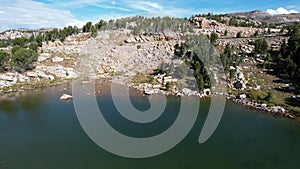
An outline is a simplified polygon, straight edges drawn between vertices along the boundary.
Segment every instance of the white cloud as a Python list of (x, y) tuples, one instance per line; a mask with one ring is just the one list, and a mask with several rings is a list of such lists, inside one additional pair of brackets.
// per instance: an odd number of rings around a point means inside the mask
[[(196, 13), (197, 11), (190, 9), (185, 9), (176, 7), (172, 4), (161, 1), (153, 0), (143, 0), (139, 1), (133, 0), (84, 0), (86, 1), (78, 0), (70, 0), (66, 1), (56, 0), (48, 0), (48, 3), (37, 2), (34, 0), (0, 0), (2, 4), (7, 4), (0, 6), (0, 30), (19, 28), (37, 29), (42, 28), (57, 27), (61, 28), (68, 25), (81, 27), (88, 21), (98, 22), (100, 18), (106, 20), (138, 15), (151, 16), (167, 16), (182, 17)], [(73, 15), (71, 11), (78, 17), (85, 19), (80, 20)], [(102, 9), (97, 10), (97, 6)], [(96, 8), (89, 8), (92, 6)]]
[(126, 2), (129, 7), (137, 10), (141, 10), (147, 12), (153, 13), (161, 11), (164, 9), (162, 6), (157, 3), (148, 1), (128, 1)]
[(66, 1), (58, 0), (51, 0), (52, 5), (54, 5), (54, 7), (72, 8), (79, 8), (89, 6), (100, 3), (109, 1), (107, 0), (70, 0)]
[(47, 7), (45, 4), (37, 2), (30, 0), (2, 0), (2, 4), (7, 4), (4, 6), (0, 6), (1, 15), (0, 20), (1, 25), (0, 26), (0, 30), (10, 29), (17, 28), (26, 28), (35, 29), (53, 27), (62, 27), (66, 26), (71, 23), (74, 24), (78, 24), (78, 26), (82, 26), (82, 22), (75, 19), (71, 12), (67, 10), (59, 10)]
[(152, 2), (148, 1), (140, 1), (140, 4), (149, 6), (155, 9), (162, 10), (163, 10), (163, 7), (157, 3)]
[(279, 14), (285, 14), (298, 13), (298, 11), (291, 9), (292, 10), (288, 10), (282, 7), (279, 7), (279, 8), (275, 10), (273, 9), (267, 9), (267, 13), (274, 15)]
[(114, 6), (106, 5), (94, 4), (94, 6), (99, 7), (105, 9), (114, 9), (124, 11), (132, 11), (126, 8)]
[(71, 26), (77, 26), (78, 28), (82, 28), (86, 23), (86, 22), (75, 19), (73, 19), (73, 20), (67, 23), (66, 25)]
[(134, 2), (130, 0), (126, 1), (128, 7), (134, 10), (137, 10), (144, 11), (144, 13), (136, 13), (136, 15), (142, 15), (150, 17), (163, 16), (182, 17), (183, 17), (191, 15), (200, 12), (193, 9), (184, 8), (176, 7), (164, 3), (160, 4), (155, 2), (147, 1), (136, 1)]
[(199, 11), (190, 9), (176, 8), (171, 8), (169, 9), (164, 10), (163, 9), (162, 14), (175, 17), (181, 17), (190, 16), (196, 13), (199, 13), (197, 12)]

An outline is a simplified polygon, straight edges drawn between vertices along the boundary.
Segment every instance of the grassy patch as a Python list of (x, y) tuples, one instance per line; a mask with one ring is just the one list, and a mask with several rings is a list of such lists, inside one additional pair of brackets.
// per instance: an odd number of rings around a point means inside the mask
[(122, 71), (118, 71), (113, 74), (116, 76), (121, 76), (125, 74), (126, 73)]
[(11, 89), (12, 88), (6, 86), (2, 88), (3, 91), (7, 91)]
[(264, 101), (264, 99), (267, 95), (268, 94), (262, 91), (254, 90), (253, 90), (249, 92), (248, 93), (248, 98), (249, 96), (250, 100), (253, 100), (257, 102), (261, 102), (263, 99)]
[(157, 82), (154, 77), (153, 75), (149, 75), (140, 73), (138, 73), (133, 77), (132, 82), (135, 83), (144, 83), (157, 84)]

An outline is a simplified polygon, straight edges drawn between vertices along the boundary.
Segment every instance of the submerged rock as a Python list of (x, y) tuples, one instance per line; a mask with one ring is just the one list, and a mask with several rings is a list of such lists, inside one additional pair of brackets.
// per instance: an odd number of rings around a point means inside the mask
[(73, 96), (67, 94), (63, 94), (60, 98), (61, 101), (65, 101), (69, 100), (73, 98)]

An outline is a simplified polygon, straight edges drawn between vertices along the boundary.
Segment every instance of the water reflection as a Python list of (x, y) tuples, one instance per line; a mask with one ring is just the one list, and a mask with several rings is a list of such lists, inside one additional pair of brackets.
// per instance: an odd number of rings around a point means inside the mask
[(20, 109), (22, 109), (28, 112), (30, 112), (36, 109), (44, 103), (46, 97), (44, 92), (40, 91), (38, 92), (33, 92), (29, 93), (29, 92), (24, 93), (11, 96), (5, 96), (7, 97), (1, 96), (4, 97), (0, 99), (0, 112), (9, 113), (14, 113), (18, 111)]
[[(42, 90), (0, 100), (0, 169), (4, 168), (11, 169), (70, 168), (74, 169), (93, 168), (125, 169), (140, 168), (150, 168), (161, 169), (170, 168), (174, 169), (193, 168), (210, 168), (214, 169), (225, 168), (299, 168), (300, 150), (300, 126), (298, 122), (262, 115), (252, 110), (248, 110), (231, 102), (227, 103), (223, 118), (216, 132), (210, 140), (204, 144), (198, 144), (197, 140), (210, 106), (210, 99), (201, 99), (200, 110), (197, 121), (189, 134), (180, 144), (170, 151), (154, 158), (136, 160), (123, 158), (113, 155), (105, 151), (92, 142), (83, 130), (78, 121), (72, 102), (62, 102), (58, 100), (62, 93), (72, 93), (66, 84), (61, 86), (49, 87)], [(137, 137), (147, 137), (158, 134), (171, 125), (177, 115), (175, 110), (179, 108), (180, 98), (168, 98), (168, 108), (161, 118), (151, 124), (140, 126), (129, 123), (120, 117), (113, 106), (111, 97), (104, 96), (97, 97), (101, 109), (108, 122), (120, 132)], [(137, 109), (144, 110), (149, 106), (148, 98), (143, 96), (132, 97), (132, 102)], [(107, 86), (99, 84), (102, 93), (109, 89)]]
[(9, 113), (15, 113), (17, 110), (16, 104), (17, 104), (15, 100), (9, 99), (4, 99), (6, 100), (1, 100), (0, 103), (0, 112)]
[(33, 110), (34, 110), (40, 106), (44, 103), (45, 94), (42, 92), (40, 93), (36, 93), (24, 96), (18, 97), (16, 100), (18, 104), (19, 102), (19, 106), (23, 109), (29, 112)]
[(8, 166), (8, 161), (1, 161), (0, 159), (0, 168), (3, 169), (7, 168)]

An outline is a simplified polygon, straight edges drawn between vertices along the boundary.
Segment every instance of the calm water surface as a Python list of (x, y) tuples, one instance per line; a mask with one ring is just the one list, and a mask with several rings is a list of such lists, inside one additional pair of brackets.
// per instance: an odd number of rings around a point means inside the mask
[[(201, 168), (208, 169), (234, 169), (273, 168), (284, 169), (299, 168), (300, 152), (300, 123), (286, 119), (277, 118), (244, 108), (227, 101), (225, 112), (220, 124), (213, 136), (204, 144), (199, 145), (197, 141), (210, 105), (210, 100), (202, 100), (197, 121), (189, 135), (178, 145), (170, 151), (155, 157), (144, 159), (131, 159), (119, 157), (109, 153), (96, 145), (85, 133), (78, 122), (72, 101), (66, 102), (57, 101), (61, 94), (60, 90), (66, 87), (71, 88), (70, 84), (60, 86), (51, 87), (16, 98), (0, 102), (0, 168), (9, 169), (132, 169), (197, 169)], [(119, 132), (136, 137), (146, 137), (153, 136), (165, 130), (173, 123), (176, 118), (180, 102), (179, 98), (168, 98), (167, 109), (161, 117), (152, 123), (144, 125), (138, 125), (128, 121), (118, 114), (112, 103), (110, 96), (98, 96), (99, 106), (108, 122)], [(146, 97), (138, 96), (132, 98), (133, 103), (139, 110), (146, 110), (149, 106)]]

